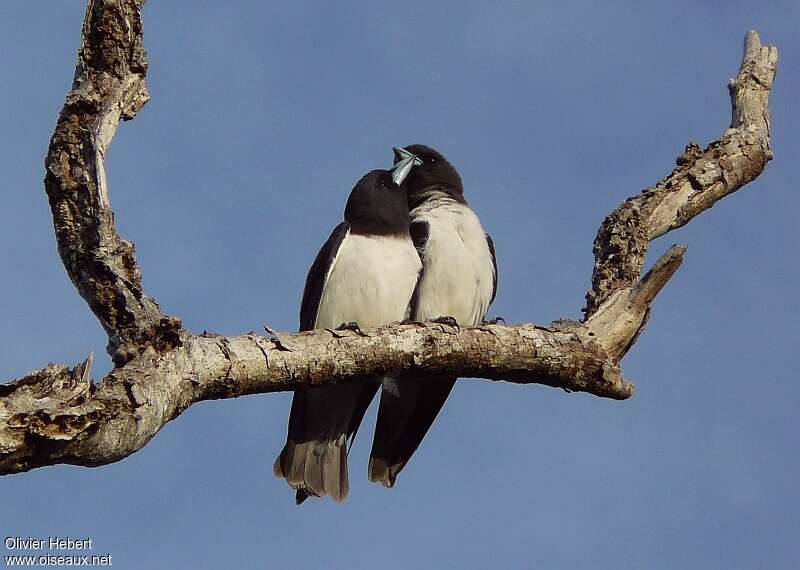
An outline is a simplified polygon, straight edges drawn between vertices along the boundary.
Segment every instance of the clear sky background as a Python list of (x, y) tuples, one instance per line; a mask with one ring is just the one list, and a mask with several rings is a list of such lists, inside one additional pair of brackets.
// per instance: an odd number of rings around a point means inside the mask
[[(592, 269), (591, 244), (600, 221), (621, 201), (668, 174), (688, 141), (704, 144), (722, 134), (731, 119), (726, 83), (738, 70), (744, 33), (751, 28), (780, 49), (780, 64), (771, 102), (775, 159), (759, 179), (680, 230), (654, 243), (650, 262), (674, 241), (689, 244), (686, 262), (657, 301), (646, 332), (622, 364), (639, 391), (631, 401), (619, 402), (547, 388), (467, 379), (459, 383), (430, 435), (392, 491), (368, 483), (365, 472), (375, 410), (370, 411), (350, 459), (351, 495), (344, 504), (312, 500), (298, 509), (289, 488), (271, 474), (272, 461), (283, 443), (291, 393), (196, 404), (136, 455), (103, 468), (53, 467), (0, 479), (0, 535), (93, 537), (97, 554), (112, 553), (115, 568), (590, 568), (739, 569), (800, 567), (800, 443), (798, 433), (798, 221), (800, 9), (797, 2), (307, 2), (151, 0), (144, 11), (152, 100), (134, 121), (121, 126), (107, 160), (111, 194), (120, 233), (135, 242), (147, 292), (193, 330), (236, 335), (262, 326), (294, 331), (302, 285), (314, 255), (340, 217), (348, 193), (362, 173), (391, 163), (391, 146), (422, 142), (440, 149), (462, 173), (468, 198), (495, 240), (500, 268), (499, 294), (490, 312), (517, 323), (579, 317)], [(4, 0), (0, 5), (2, 76), (0, 127), (0, 379), (12, 379), (52, 361), (75, 364), (95, 351), (97, 379), (109, 369), (102, 329), (72, 287), (57, 256), (42, 178), (46, 147), (72, 76), (85, 7), (80, 0)]]

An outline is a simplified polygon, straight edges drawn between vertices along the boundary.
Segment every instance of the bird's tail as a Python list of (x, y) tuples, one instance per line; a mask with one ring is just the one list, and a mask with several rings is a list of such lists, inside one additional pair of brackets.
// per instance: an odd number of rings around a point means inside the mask
[(399, 473), (405, 466), (422, 441), (445, 402), (457, 379), (456, 377), (420, 378), (415, 377), (402, 377), (392, 382), (385, 382), (382, 390), (377, 422), (369, 464), (368, 474), (370, 481), (379, 482), (388, 488), (393, 486)]
[(310, 496), (318, 497), (327, 496), (339, 502), (346, 498), (349, 488), (346, 447), (342, 442), (346, 438), (342, 437), (334, 440), (321, 440), (305, 442), (288, 441), (275, 462), (273, 469), (276, 476), (286, 479), (290, 486), (296, 490), (296, 504), (300, 504)]
[(296, 490), (296, 501), (298, 505), (310, 496), (318, 497), (328, 496), (337, 501), (345, 500), (349, 487), (347, 464), (347, 442), (354, 437), (365, 411), (377, 389), (377, 383), (366, 382), (345, 385), (298, 389), (294, 394), (290, 416), (286, 444), (274, 462), (273, 471), (277, 477), (286, 479), (289, 485)]

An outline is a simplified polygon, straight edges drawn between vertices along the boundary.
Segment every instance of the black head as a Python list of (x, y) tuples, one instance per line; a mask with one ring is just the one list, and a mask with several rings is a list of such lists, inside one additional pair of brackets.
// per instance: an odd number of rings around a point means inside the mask
[(351, 192), (345, 208), (344, 217), (351, 227), (351, 232), (358, 234), (381, 235), (407, 234), (409, 227), (409, 214), (407, 197), (404, 189), (394, 182), (391, 171), (383, 170), (373, 170), (362, 177)]
[[(461, 178), (456, 170), (441, 153), (427, 146), (419, 144), (412, 144), (403, 149), (416, 156), (422, 164), (413, 167), (403, 183), (408, 194), (409, 206), (413, 208), (424, 200), (426, 193), (435, 190), (443, 193), (460, 203), (466, 203), (464, 196)], [(395, 149), (395, 165), (404, 158), (401, 152)]]

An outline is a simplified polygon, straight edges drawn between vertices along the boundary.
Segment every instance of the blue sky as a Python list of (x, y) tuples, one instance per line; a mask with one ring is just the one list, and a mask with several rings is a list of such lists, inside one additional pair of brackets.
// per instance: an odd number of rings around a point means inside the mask
[[(800, 7), (795, 2), (418, 2), (290, 2), (151, 1), (144, 10), (152, 100), (134, 122), (121, 125), (107, 161), (112, 202), (121, 234), (135, 242), (147, 292), (193, 330), (235, 334), (270, 326), (295, 330), (302, 283), (313, 256), (341, 215), (348, 191), (364, 172), (391, 163), (391, 146), (422, 142), (440, 149), (461, 172), (469, 200), (494, 238), (500, 266), (500, 292), (490, 312), (517, 323), (579, 316), (592, 267), (591, 244), (599, 222), (622, 200), (667, 175), (687, 141), (705, 143), (721, 134), (731, 118), (726, 83), (737, 72), (744, 33), (752, 28), (781, 52), (772, 101), (775, 159), (761, 178), (682, 229), (654, 243), (651, 259), (675, 241), (689, 245), (686, 262), (655, 304), (648, 328), (623, 365), (639, 388), (635, 398), (623, 403), (541, 387), (468, 380), (459, 383), (431, 433), (392, 491), (365, 480), (372, 410), (351, 456), (351, 495), (343, 505), (320, 500), (295, 508), (290, 490), (270, 473), (273, 460), (284, 440), (290, 393), (195, 405), (137, 455), (97, 470), (60, 466), (0, 479), (0, 532), (5, 536), (91, 536), (98, 553), (111, 553), (117, 568), (681, 568), (787, 568), (800, 566), (800, 463), (797, 418), (800, 396), (796, 367), (798, 266), (798, 73)], [(97, 378), (110, 368), (103, 331), (70, 284), (58, 259), (42, 179), (46, 145), (72, 77), (85, 3), (77, 0), (7, 0), (0, 5), (4, 87), (0, 92), (0, 179), (5, 203), (0, 213), (0, 378), (11, 379), (52, 361), (76, 363), (95, 351)]]

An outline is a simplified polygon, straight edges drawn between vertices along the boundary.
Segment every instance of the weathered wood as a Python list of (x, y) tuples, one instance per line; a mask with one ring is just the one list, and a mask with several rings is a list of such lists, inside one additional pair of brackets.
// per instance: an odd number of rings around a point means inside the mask
[(324, 330), (301, 333), (224, 337), (205, 333), (197, 337), (180, 328), (180, 321), (162, 313), (155, 301), (144, 294), (133, 245), (116, 234), (104, 169), (104, 156), (120, 120), (133, 118), (148, 98), (145, 82), (146, 59), (142, 41), (141, 8), (145, 0), (89, 0), (74, 82), (56, 126), (47, 157), (45, 186), (51, 205), (59, 251), (70, 278), (109, 334), (109, 350), (116, 366), (98, 385), (90, 380), (91, 357), (74, 368), (54, 364), (0, 387), (0, 475), (60, 463), (94, 466), (117, 461), (142, 448), (168, 422), (197, 401), (295, 389), (300, 386), (359, 381), (385, 373), (412, 370), (418, 375), (440, 373), (545, 385), (617, 399), (630, 398), (635, 388), (620, 375), (619, 360), (636, 341), (648, 317), (652, 301), (681, 264), (686, 247), (674, 246), (640, 279), (649, 241), (683, 224), (759, 175), (771, 157), (767, 102), (778, 58), (775, 48), (762, 47), (754, 31), (747, 35), (745, 54), (738, 77), (731, 84), (734, 123), (724, 136), (703, 151), (691, 144), (670, 176), (617, 208), (601, 225), (595, 244), (595, 269), (584, 322), (558, 321), (546, 327), (487, 325), (457, 329), (443, 324), (399, 324), (357, 332)]
[[(696, 144), (690, 143), (671, 174), (637, 196), (628, 199), (608, 216), (600, 226), (594, 244), (595, 261), (591, 290), (587, 293), (584, 322), (597, 334), (598, 340), (616, 360), (622, 358), (644, 325), (648, 311), (631, 304), (632, 295), (641, 287), (639, 280), (650, 241), (686, 224), (720, 200), (756, 178), (764, 169), (773, 156), (770, 144), (770, 117), (768, 107), (769, 95), (777, 69), (777, 48), (762, 46), (757, 33), (751, 30), (746, 36), (743, 58), (737, 78), (731, 81), (729, 87), (732, 105), (732, 122), (721, 138), (711, 143), (703, 150)], [(672, 250), (671, 257), (675, 266), (669, 274), (667, 280), (681, 262), (683, 252)]]
[(163, 314), (155, 301), (144, 294), (133, 244), (118, 236), (110, 203), (104, 164), (104, 157), (121, 119), (132, 119), (149, 99), (145, 79), (147, 63), (142, 36), (141, 9), (145, 0), (91, 0), (88, 4), (72, 89), (68, 94), (51, 140), (45, 162), (46, 174), (44, 182), (52, 213), (59, 253), (71, 280), (109, 335), (108, 350), (115, 364), (123, 364), (147, 346), (174, 347), (181, 322)]
[(296, 389), (300, 385), (321, 385), (335, 382), (360, 381), (392, 371), (415, 370), (416, 374), (448, 373), (521, 383), (534, 382), (623, 400), (633, 394), (633, 386), (621, 378), (619, 368), (608, 364), (607, 356), (578, 323), (564, 322), (549, 330), (531, 325), (516, 326), (488, 325), (457, 329), (441, 324), (397, 325), (355, 332), (322, 330), (270, 338), (252, 334), (238, 337), (187, 336), (180, 348), (161, 354), (151, 349), (110, 373), (99, 386), (91, 383), (83, 365), (73, 370), (54, 364), (0, 388), (0, 473), (12, 473), (54, 463), (101, 465), (123, 458), (141, 448), (168, 422), (192, 404), (204, 400)]

